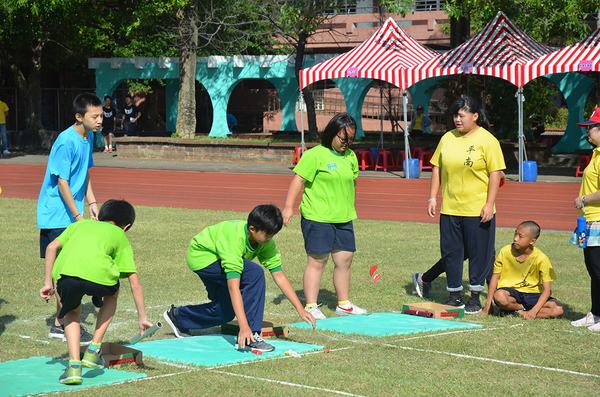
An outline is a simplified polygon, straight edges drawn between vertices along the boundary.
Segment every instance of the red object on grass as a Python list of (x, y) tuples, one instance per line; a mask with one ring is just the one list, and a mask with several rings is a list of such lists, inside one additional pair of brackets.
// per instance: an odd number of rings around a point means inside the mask
[(414, 315), (432, 318), (434, 315), (435, 314), (427, 311), (420, 311), (416, 310), (406, 309), (405, 311), (404, 309), (404, 314)]
[(374, 278), (373, 276), (372, 284), (373, 284), (380, 278), (380, 274), (375, 274)]
[(373, 265), (370, 269), (370, 275), (373, 276), (378, 267), (377, 265)]

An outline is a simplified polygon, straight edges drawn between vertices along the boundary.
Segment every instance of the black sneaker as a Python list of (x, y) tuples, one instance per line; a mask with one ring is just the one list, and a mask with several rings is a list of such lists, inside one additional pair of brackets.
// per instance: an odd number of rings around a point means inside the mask
[(167, 310), (163, 313), (163, 316), (167, 322), (171, 327), (173, 329), (174, 333), (177, 338), (192, 337), (190, 336), (193, 336), (188, 333), (181, 331), (178, 327), (177, 321), (176, 317), (174, 313), (175, 307), (174, 305), (171, 305), (171, 308)]
[(64, 327), (63, 325), (55, 326), (57, 325), (52, 324), (48, 336), (50, 338), (56, 338), (61, 339), (65, 336)]
[(412, 276), (413, 283), (419, 297), (429, 299), (431, 298), (431, 292), (430, 294), (431, 287), (431, 283), (426, 283), (422, 281), (422, 277), (423, 273), (413, 273)]
[(92, 297), (92, 301), (93, 305), (97, 308), (99, 308), (103, 307), (103, 298), (99, 296), (94, 296)]
[[(90, 334), (84, 327), (80, 325), (80, 344), (82, 345), (91, 343), (91, 342), (93, 338), (93, 334)], [(63, 332), (62, 342), (66, 342), (67, 341), (66, 336)]]
[(520, 317), (520, 315), (518, 311), (516, 310), (509, 311), (501, 309), (499, 315), (501, 317)]
[(255, 341), (247, 344), (244, 348), (240, 348), (238, 344), (235, 345), (235, 348), (242, 351), (252, 351), (257, 350), (263, 352), (270, 352), (276, 349), (275, 347), (265, 342), (262, 338), (258, 332), (254, 332), (253, 336)]
[(479, 294), (472, 294), (470, 298), (470, 299), (465, 307), (465, 313), (468, 314), (474, 314), (478, 313), (482, 311), (482, 308), (479, 297)]
[(453, 306), (459, 308), (464, 308), (465, 306), (461, 296), (457, 296), (459, 297), (453, 297), (451, 296), (444, 304), (444, 305)]

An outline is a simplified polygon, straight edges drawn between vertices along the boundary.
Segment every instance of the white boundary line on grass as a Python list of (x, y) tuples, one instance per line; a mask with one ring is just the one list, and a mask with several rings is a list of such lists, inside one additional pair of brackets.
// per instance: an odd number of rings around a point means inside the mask
[[(492, 328), (476, 328), (461, 330), (444, 332), (442, 333), (438, 333), (429, 335), (419, 336), (395, 340), (395, 342), (399, 342), (418, 339), (435, 337), (440, 336), (469, 332), (487, 331), (503, 329), (508, 327), (494, 327)], [(520, 323), (518, 324), (512, 325), (507, 328), (510, 328), (524, 325)]]
[(430, 350), (415, 348), (404, 346), (400, 346), (389, 344), (381, 344), (384, 346), (398, 348), (405, 350), (420, 351), (418, 352), (441, 354), (457, 357), (474, 359), (482, 361), (487, 361), (502, 364), (510, 365), (527, 367), (571, 374), (591, 377), (600, 378), (600, 375), (585, 373), (563, 369), (558, 368), (546, 367), (531, 364), (514, 362), (482, 357), (473, 356), (469, 355), (454, 353), (441, 351)]
[(243, 378), (250, 379), (259, 380), (283, 385), (296, 387), (314, 390), (318, 390), (341, 395), (350, 396), (361, 397), (365, 397), (365, 396), (329, 389), (311, 386), (282, 381), (274, 380), (266, 378), (262, 378), (228, 372), (214, 369), (213, 368), (212, 372), (241, 377)]

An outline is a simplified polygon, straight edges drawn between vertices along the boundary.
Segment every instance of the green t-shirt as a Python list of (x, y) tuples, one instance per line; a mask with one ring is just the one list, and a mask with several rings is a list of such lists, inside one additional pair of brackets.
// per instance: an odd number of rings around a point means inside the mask
[(271, 272), (281, 271), (281, 258), (272, 239), (266, 245), (259, 245), (255, 248), (251, 247), (248, 238), (247, 221), (226, 221), (208, 227), (203, 230), (192, 239), (188, 248), (186, 258), (190, 270), (195, 271), (200, 270), (219, 260), (228, 278), (239, 278), (243, 270), (243, 259), (252, 260), (257, 257), (263, 266)]
[(111, 286), (116, 284), (119, 278), (125, 278), (130, 273), (137, 273), (133, 257), (133, 251), (124, 231), (120, 228), (108, 222), (97, 221), (88, 219), (73, 223), (57, 238), (62, 247), (54, 265), (52, 274), (53, 280), (58, 280), (63, 276), (72, 276), (103, 285)]
[(442, 197), (441, 213), (446, 215), (470, 217), (478, 217), (487, 201), (490, 173), (505, 169), (505, 162), (499, 142), (490, 132), (481, 127), (473, 134), (469, 136), (462, 136), (458, 130), (449, 131), (441, 139), (430, 163), (440, 168)]
[(355, 207), (355, 191), (354, 182), (358, 177), (358, 163), (355, 153), (348, 148), (343, 154), (339, 154), (324, 146), (318, 145), (304, 153), (293, 171), (306, 180), (300, 208), (302, 215), (309, 220), (326, 223), (345, 223), (357, 218)]

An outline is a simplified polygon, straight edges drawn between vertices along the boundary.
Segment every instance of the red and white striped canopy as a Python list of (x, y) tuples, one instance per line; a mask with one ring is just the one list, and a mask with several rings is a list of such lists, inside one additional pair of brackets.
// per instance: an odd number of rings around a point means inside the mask
[(386, 81), (400, 88), (404, 89), (419, 81), (412, 78), (407, 78), (407, 70), (429, 59), (437, 57), (436, 53), (426, 48), (404, 32), (390, 17), (373, 36), (359, 46), (348, 52), (326, 61), (300, 71), (300, 89), (317, 81), (334, 78), (351, 77), (367, 78)]
[(460, 74), (477, 74), (498, 77), (508, 81), (517, 86), (522, 87), (532, 79), (526, 77), (524, 71), (525, 64), (553, 51), (553, 49), (538, 42), (527, 35), (513, 24), (501, 11), (496, 16), (482, 31), (460, 46), (438, 57), (425, 62), (412, 70), (412, 79), (417, 81), (433, 77)]
[(531, 80), (544, 75), (556, 73), (587, 71), (600, 71), (600, 28), (593, 33), (579, 42), (566, 47), (560, 50), (543, 56), (533, 61), (527, 63), (525, 67), (525, 72)]

